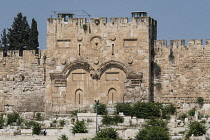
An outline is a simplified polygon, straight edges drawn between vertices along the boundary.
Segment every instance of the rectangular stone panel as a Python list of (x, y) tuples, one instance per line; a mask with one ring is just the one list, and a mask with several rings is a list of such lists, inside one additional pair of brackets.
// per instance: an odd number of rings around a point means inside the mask
[(57, 42), (56, 46), (59, 47), (70, 47), (71, 45), (71, 40), (69, 39), (63, 39), (61, 40), (57, 40)]
[(119, 80), (119, 72), (107, 72), (106, 75), (106, 80), (109, 81), (114, 81), (112, 80), (117, 81)]
[(73, 73), (72, 76), (72, 80), (75, 81), (84, 81), (85, 79), (85, 77), (86, 73)]
[(137, 39), (124, 39), (124, 47), (137, 47)]

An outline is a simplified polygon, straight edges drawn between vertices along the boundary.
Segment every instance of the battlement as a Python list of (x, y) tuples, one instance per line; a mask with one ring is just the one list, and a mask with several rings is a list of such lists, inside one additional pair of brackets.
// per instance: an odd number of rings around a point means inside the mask
[(188, 45), (185, 45), (185, 40), (170, 40), (170, 44), (168, 46), (167, 44), (167, 40), (155, 40), (154, 44), (156, 48), (157, 47), (181, 47), (185, 46), (187, 47), (198, 46), (202, 46), (200, 45), (205, 46), (210, 47), (210, 39), (206, 39), (206, 44), (204, 45), (202, 43), (202, 39), (192, 39), (188, 40)]
[(23, 51), (17, 50), (8, 50), (6, 51), (0, 51), (0, 58), (4, 58), (2, 57), (7, 58), (12, 57), (17, 58), (21, 58), (30, 57), (28, 56), (33, 57), (39, 57), (41, 55), (41, 51), (40, 49), (37, 53), (36, 50), (21, 50)]
[(49, 25), (52, 24), (56, 23), (57, 24), (72, 24), (77, 25), (81, 23), (84, 24), (89, 24), (104, 25), (108, 24), (115, 25), (117, 23), (127, 24), (128, 23), (135, 23), (137, 24), (141, 22), (149, 22), (149, 21), (151, 18), (147, 16), (143, 16), (145, 17), (132, 17), (130, 21), (128, 17), (114, 17), (110, 18), (104, 17), (88, 18), (70, 18), (66, 21), (64, 18), (48, 18), (47, 20)]

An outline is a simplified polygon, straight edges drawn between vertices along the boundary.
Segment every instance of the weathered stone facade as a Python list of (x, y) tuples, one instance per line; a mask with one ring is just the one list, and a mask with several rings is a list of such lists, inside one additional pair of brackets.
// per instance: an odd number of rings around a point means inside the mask
[[(203, 97), (206, 103), (210, 102), (208, 95), (210, 92), (209, 84), (210, 76), (209, 68), (210, 50), (210, 40), (203, 46), (201, 40), (190, 40), (187, 47), (183, 40), (173, 40), (168, 47), (165, 40), (156, 40), (157, 30), (157, 24), (155, 20), (147, 16), (132, 17), (131, 22), (127, 17), (111, 18), (108, 23), (107, 18), (69, 18), (67, 21), (62, 18), (49, 18), (47, 21), (47, 49), (40, 51), (36, 55), (35, 51), (23, 51), (23, 56), (19, 56), (19, 51), (8, 51), (7, 56), (3, 56), (3, 52), (0, 53), (0, 111), (4, 111), (11, 109), (21, 112), (46, 112), (47, 114), (54, 113), (66, 113), (79, 108), (81, 109), (88, 108), (95, 103), (94, 100), (100, 100), (101, 103), (105, 103), (111, 105), (120, 101), (130, 102), (141, 101), (152, 101), (166, 103), (173, 103), (182, 108), (184, 103), (195, 103), (198, 97)], [(155, 66), (159, 66), (161, 71), (157, 76), (153, 70)]]
[(181, 108), (183, 107), (183, 103), (190, 104), (196, 103), (198, 97), (202, 97), (205, 101), (205, 103), (209, 103), (210, 101), (209, 95), (210, 91), (210, 70), (209, 72), (210, 64), (209, 62), (210, 58), (210, 47), (209, 40), (206, 40), (206, 45), (202, 45), (202, 39), (193, 39), (188, 41), (188, 45), (185, 45), (185, 40), (171, 40), (168, 47), (165, 40), (159, 40), (155, 41), (155, 61), (161, 68), (161, 75), (155, 79), (155, 84), (153, 85), (158, 85), (157, 83), (161, 84), (162, 89), (159, 87), (158, 91), (156, 86), (155, 97), (155, 101), (158, 102), (169, 103), (173, 103), (177, 105), (177, 106)]
[(156, 21), (149, 17), (133, 17), (130, 23), (127, 18), (122, 17), (120, 18), (111, 18), (109, 23), (106, 18), (90, 18), (89, 22), (84, 18), (70, 18), (67, 23), (61, 18), (52, 18), (48, 19), (47, 32), (46, 70), (47, 74), (46, 81), (46, 103), (47, 111), (65, 113), (72, 110), (80, 108), (89, 107), (95, 103), (94, 100), (99, 100), (103, 103), (112, 104), (121, 101), (130, 101), (132, 102), (136, 100), (148, 101), (150, 96), (151, 80), (150, 75), (150, 64), (152, 60), (151, 53), (153, 49), (153, 43), (156, 38)]

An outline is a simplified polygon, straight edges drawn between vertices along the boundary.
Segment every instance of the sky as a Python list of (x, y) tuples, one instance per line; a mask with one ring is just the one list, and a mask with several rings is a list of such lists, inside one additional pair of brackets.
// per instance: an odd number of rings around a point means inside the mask
[(47, 19), (54, 13), (50, 11), (65, 11), (84, 10), (93, 17), (131, 17), (130, 11), (145, 11), (149, 14), (147, 15), (158, 21), (157, 22), (158, 34), (157, 39), (160, 40), (164, 39), (166, 40), (185, 39), (187, 45), (187, 40), (192, 39), (203, 39), (205, 45), (205, 39), (210, 39), (210, 0), (1, 0), (0, 7), (0, 35), (4, 28), (10, 28), (14, 20), (18, 13), (22, 12), (23, 16), (26, 16), (30, 25), (33, 17), (37, 22), (38, 26), (39, 36), (40, 49), (42, 50), (46, 49), (46, 35)]

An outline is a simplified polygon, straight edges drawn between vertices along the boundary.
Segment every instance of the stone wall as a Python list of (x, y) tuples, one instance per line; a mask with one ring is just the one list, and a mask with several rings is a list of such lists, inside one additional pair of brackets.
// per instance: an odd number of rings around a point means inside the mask
[(121, 101), (127, 101), (131, 102), (138, 101), (149, 101), (150, 99), (152, 78), (150, 77), (151, 73), (151, 64), (152, 58), (151, 53), (153, 49), (153, 42), (156, 38), (156, 21), (149, 17), (134, 17), (130, 23), (127, 17), (121, 17), (119, 18), (110, 18), (110, 22), (107, 22), (107, 18), (91, 18), (87, 23), (87, 19), (83, 18), (71, 18), (68, 22), (64, 22), (64, 19), (60, 18), (49, 18), (47, 22), (47, 33), (46, 68), (46, 102), (47, 110), (51, 112), (56, 112), (65, 113), (72, 110), (80, 108), (89, 107), (94, 104), (94, 100), (98, 99), (102, 103), (112, 104)]
[(4, 56), (2, 51), (0, 51), (0, 111), (10, 111), (27, 112), (40, 111), (44, 111), (44, 94), (45, 90), (44, 69), (43, 63), (42, 56), (41, 56), (44, 51), (40, 51), (39, 54), (35, 54), (35, 51), (31, 50), (26, 51), (25, 49), (23, 52), (23, 56), (19, 56), (19, 51), (17, 50), (10, 50), (12, 51), (7, 51), (6, 55)]
[(185, 45), (185, 40), (171, 40), (169, 45), (167, 46), (166, 40), (159, 40), (155, 41), (155, 61), (161, 68), (161, 75), (155, 78), (155, 101), (158, 102), (169, 103), (173, 103), (177, 105), (177, 106), (181, 108), (183, 107), (183, 103), (188, 104), (196, 103), (197, 97), (203, 97), (206, 104), (210, 102), (209, 94), (210, 90), (210, 70), (209, 72), (210, 64), (210, 47), (209, 40), (206, 40), (206, 45), (202, 45), (202, 40), (198, 39), (193, 39), (188, 41), (188, 45)]

